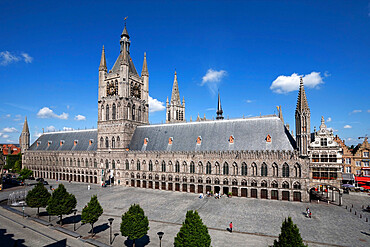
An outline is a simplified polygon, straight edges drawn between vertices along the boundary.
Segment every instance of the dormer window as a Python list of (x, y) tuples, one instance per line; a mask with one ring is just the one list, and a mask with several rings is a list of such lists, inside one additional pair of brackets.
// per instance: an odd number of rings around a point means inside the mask
[(144, 145), (147, 145), (149, 140), (147, 139), (149, 138), (144, 138)]
[(229, 138), (229, 140), (228, 140), (230, 144), (233, 144), (234, 142), (234, 137), (232, 134)]
[(48, 143), (48, 148), (52, 143), (52, 141), (49, 140)]
[(198, 145), (200, 145), (202, 141), (202, 137), (200, 136), (198, 136), (197, 141), (196, 141)]
[(74, 140), (74, 146), (76, 146), (78, 142), (78, 140)]
[(91, 146), (93, 144), (94, 140), (92, 139), (90, 139), (89, 142), (89, 146)]
[(169, 137), (168, 143), (170, 146), (173, 142), (173, 137)]
[(64, 146), (63, 145), (65, 141), (63, 140), (60, 141), (60, 146)]
[(37, 148), (41, 143), (41, 141), (37, 141)]
[(268, 134), (266, 138), (266, 142), (271, 142), (271, 136)]

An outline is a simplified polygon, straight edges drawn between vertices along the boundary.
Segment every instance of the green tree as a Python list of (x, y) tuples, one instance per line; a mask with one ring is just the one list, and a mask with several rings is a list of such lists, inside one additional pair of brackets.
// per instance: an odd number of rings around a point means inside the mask
[(17, 173), (21, 173), (20, 172), (22, 168), (22, 164), (21, 160), (17, 160), (15, 163), (14, 167), (13, 168), (13, 172)]
[(38, 208), (37, 215), (38, 217), (39, 215), (39, 208), (42, 207), (46, 207), (51, 196), (51, 195), (42, 183), (38, 183), (34, 188), (27, 193), (26, 200), (27, 205), (32, 208)]
[(148, 228), (149, 223), (148, 219), (144, 214), (144, 212), (142, 208), (137, 204), (138, 205), (135, 204), (131, 205), (128, 211), (123, 215), (122, 216), (122, 220), (120, 228), (121, 234), (129, 239), (133, 240), (133, 247), (135, 247), (135, 240), (140, 238), (147, 234), (149, 227)]
[(285, 219), (282, 224), (281, 231), (279, 235), (278, 240), (274, 240), (274, 247), (304, 247), (308, 245), (304, 245), (304, 244), (300, 234), (299, 229), (296, 224), (293, 224), (291, 217), (288, 217), (288, 219)]
[(92, 234), (94, 234), (93, 227), (94, 223), (98, 221), (99, 217), (102, 215), (103, 211), (103, 209), (100, 204), (97, 198), (97, 195), (93, 195), (91, 198), (90, 202), (88, 204), (82, 211), (82, 216), (81, 214), (82, 221), (83, 223), (87, 223), (91, 224), (92, 229), (91, 230)]
[(199, 215), (197, 211), (190, 210), (186, 213), (186, 217), (180, 230), (175, 238), (174, 245), (176, 247), (191, 247), (195, 246), (200, 247), (209, 247), (211, 244), (211, 238), (208, 232), (207, 226), (203, 224), (202, 220)]
[(4, 169), (10, 170), (13, 169), (16, 162), (17, 161), (22, 160), (22, 156), (20, 152), (19, 154), (15, 155), (9, 154), (6, 156), (6, 166), (5, 164)]
[(60, 223), (62, 226), (62, 215), (64, 214), (68, 214), (72, 213), (72, 210), (76, 207), (77, 201), (74, 195), (67, 192), (63, 184), (59, 184), (58, 188), (52, 193), (51, 197), (48, 202), (48, 205), (46, 209), (49, 215), (56, 215), (60, 217)]
[(33, 171), (28, 169), (29, 168), (23, 168), (20, 172), (20, 179), (23, 181), (28, 178), (32, 176), (33, 175)]

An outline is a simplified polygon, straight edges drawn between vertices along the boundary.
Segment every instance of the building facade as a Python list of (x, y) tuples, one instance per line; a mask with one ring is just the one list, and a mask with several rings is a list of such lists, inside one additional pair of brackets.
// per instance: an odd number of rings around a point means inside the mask
[(296, 137), (292, 136), (284, 124), (281, 109), (278, 116), (273, 115), (227, 120), (223, 120), (220, 96), (218, 102), (216, 120), (193, 122), (185, 122), (185, 100), (181, 104), (176, 71), (172, 91), (171, 102), (167, 101), (166, 114), (166, 124), (149, 125), (149, 76), (146, 55), (145, 53), (141, 75), (138, 74), (130, 55), (131, 42), (125, 25), (120, 41), (120, 53), (111, 70), (108, 71), (103, 47), (99, 69), (98, 96), (98, 129), (45, 133), (40, 137), (24, 152), (23, 164), (34, 171), (35, 176), (53, 179), (91, 183), (110, 183), (114, 185), (132, 186), (145, 188), (195, 193), (218, 192), (238, 196), (267, 199), (309, 202), (310, 190), (319, 183), (314, 182), (310, 168), (311, 155), (317, 152), (316, 139), (311, 144), (310, 121), (310, 114), (302, 78), (300, 84), (295, 117), (296, 121)]

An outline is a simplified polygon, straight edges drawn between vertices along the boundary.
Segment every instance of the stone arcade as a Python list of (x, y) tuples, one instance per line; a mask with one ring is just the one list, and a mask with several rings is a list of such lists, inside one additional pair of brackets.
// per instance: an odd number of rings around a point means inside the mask
[(181, 104), (176, 72), (173, 85), (171, 102), (167, 101), (166, 124), (149, 125), (148, 105), (149, 75), (145, 53), (141, 76), (137, 72), (130, 55), (131, 42), (125, 25), (120, 41), (120, 53), (111, 70), (107, 70), (104, 46), (99, 67), (98, 112), (98, 129), (45, 133), (28, 148), (29, 134), (27, 124), (28, 139), (24, 128), (21, 137), (22, 149), (24, 146), (23, 164), (34, 171), (35, 176), (45, 178), (88, 183), (103, 183), (108, 180), (114, 185), (132, 186), (145, 188), (196, 193), (205, 193), (209, 191), (225, 193), (231, 192), (235, 196), (280, 200), (299, 201), (309, 201), (310, 183), (310, 160), (308, 153), (310, 138), (310, 114), (302, 79), (298, 99), (296, 113), (296, 140), (289, 132), (282, 119), (281, 109), (278, 117), (273, 115), (227, 120), (223, 119), (220, 98), (218, 103), (217, 120), (196, 122), (185, 122), (185, 99)]

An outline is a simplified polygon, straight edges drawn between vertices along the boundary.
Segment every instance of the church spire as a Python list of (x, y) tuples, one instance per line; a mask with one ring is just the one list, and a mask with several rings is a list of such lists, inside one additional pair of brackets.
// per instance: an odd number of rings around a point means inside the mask
[(179, 105), (181, 104), (180, 99), (178, 84), (177, 77), (177, 73), (175, 69), (175, 71), (174, 80), (172, 89), (171, 102), (172, 105), (172, 102)]
[(145, 51), (144, 56), (143, 66), (142, 69), (141, 76), (146, 76), (150, 75), (148, 73), (147, 62), (146, 57), (146, 53)]
[(22, 132), (27, 133), (29, 133), (29, 129), (27, 120), (27, 116), (26, 115), (25, 120)]
[(221, 120), (225, 118), (222, 116), (223, 112), (221, 104), (220, 95), (218, 92), (218, 105), (217, 110), (216, 114), (217, 112), (217, 116), (216, 118), (217, 120)]
[(300, 85), (299, 92), (298, 96), (297, 103), (296, 111), (298, 111), (302, 113), (304, 111), (309, 111), (309, 107), (307, 101), (306, 95), (303, 83), (303, 79), (301, 76), (300, 81)]
[(121, 39), (123, 37), (127, 37), (128, 40), (130, 38), (128, 33), (127, 30), (126, 26), (126, 22), (125, 21), (124, 29), (121, 35)]
[(106, 71), (107, 71), (106, 60), (105, 55), (105, 51), (104, 46), (103, 44), (101, 59), (100, 63), (99, 70)]

